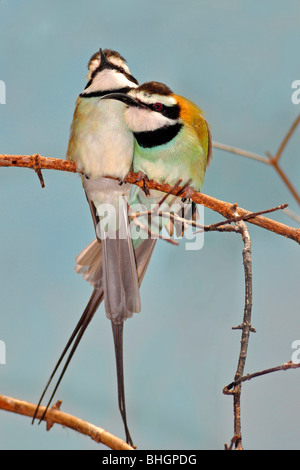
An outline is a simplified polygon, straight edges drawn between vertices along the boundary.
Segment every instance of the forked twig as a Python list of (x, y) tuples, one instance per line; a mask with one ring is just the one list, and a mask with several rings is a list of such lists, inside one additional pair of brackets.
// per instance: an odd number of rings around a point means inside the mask
[(267, 158), (257, 154), (248, 151), (224, 144), (217, 142), (213, 142), (213, 147), (235, 154), (239, 155), (256, 160), (262, 163), (272, 166), (289, 190), (298, 203), (300, 205), (300, 195), (295, 188), (285, 173), (282, 169), (279, 164), (279, 160), (287, 144), (300, 122), (300, 114), (294, 121), (291, 126), (287, 133), (280, 144), (278, 149), (274, 157), (272, 156), (270, 152), (266, 151)]

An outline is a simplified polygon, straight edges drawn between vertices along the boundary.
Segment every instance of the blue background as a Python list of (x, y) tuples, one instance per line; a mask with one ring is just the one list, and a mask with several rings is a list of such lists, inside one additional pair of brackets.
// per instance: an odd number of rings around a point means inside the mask
[[(275, 153), (285, 133), (299, 113), (300, 107), (291, 102), (291, 82), (299, 78), (300, 5), (297, 0), (227, 1), (173, 0), (87, 0), (83, 1), (1, 0), (0, 5), (0, 79), (6, 83), (6, 105), (0, 105), (1, 154), (36, 154), (64, 158), (75, 99), (85, 86), (86, 64), (98, 47), (115, 49), (125, 56), (132, 72), (140, 82), (155, 80), (167, 83), (174, 91), (196, 102), (205, 112), (215, 140), (264, 155), (265, 150)], [(158, 243), (141, 289), (142, 313), (125, 323), (125, 370), (128, 422), (135, 444), (141, 449), (221, 449), (233, 436), (232, 398), (222, 394), (223, 387), (234, 379), (240, 343), (240, 332), (230, 328), (242, 322), (244, 293), (241, 238), (237, 234), (206, 234), (203, 250), (194, 252), (162, 242)], [(24, 169), (1, 168), (0, 173), (0, 260), (1, 312), (0, 339), (6, 343), (6, 365), (0, 365), (1, 393), (36, 402), (65, 343), (89, 299), (92, 288), (73, 271), (75, 255), (95, 237), (89, 211), (78, 175), (44, 170), (46, 188), (42, 190), (35, 172)], [(250, 337), (246, 374), (291, 360), (293, 341), (300, 338), (299, 296), (299, 246), (294, 242), (249, 224), (253, 247), (253, 325), (258, 331)], [(115, 364), (111, 328), (101, 307), (88, 330), (56, 395), (63, 402), (62, 409), (124, 437), (123, 428), (117, 405)], [(243, 443), (246, 449), (299, 449), (300, 387), (299, 371), (272, 374), (246, 383), (242, 390), (242, 423)], [(286, 203), (299, 214), (299, 207), (273, 169), (261, 163), (214, 149), (213, 159), (202, 192), (255, 211)], [(0, 449), (105, 449), (88, 438), (57, 425), (46, 434), (44, 424), (32, 426), (28, 418), (0, 411)], [(300, 187), (299, 128), (283, 153), (281, 163), (295, 186)], [(205, 209), (205, 223), (221, 220), (218, 214)], [(298, 225), (283, 212), (272, 216), (289, 225)]]

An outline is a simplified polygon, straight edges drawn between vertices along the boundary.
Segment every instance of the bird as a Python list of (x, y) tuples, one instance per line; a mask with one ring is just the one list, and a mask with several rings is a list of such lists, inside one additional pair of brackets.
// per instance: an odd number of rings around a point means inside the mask
[[(102, 96), (101, 100), (119, 100), (125, 104), (124, 118), (125, 122), (135, 138), (133, 161), (133, 171), (159, 183), (166, 183), (172, 186), (176, 186), (180, 180), (189, 187), (188, 196), (192, 190), (200, 191), (203, 185), (206, 169), (212, 158), (212, 140), (210, 127), (202, 111), (195, 103), (184, 97), (176, 94), (164, 83), (153, 81), (137, 86), (126, 94), (114, 93)], [(165, 194), (156, 190), (151, 190), (147, 198), (142, 192), (136, 190), (133, 196), (133, 202), (142, 204), (148, 209), (160, 203)], [(196, 205), (187, 198), (188, 208), (186, 212), (186, 218), (196, 218)], [(160, 224), (156, 223), (156, 234), (164, 226), (169, 225), (168, 230), (172, 232), (172, 225), (166, 217)], [(183, 232), (184, 228), (182, 226), (179, 231)], [(172, 202), (168, 202), (170, 207)]]
[[(91, 212), (96, 234), (96, 238), (77, 256), (75, 269), (95, 288), (85, 310), (70, 337), (49, 379), (37, 406), (33, 421), (43, 398), (53, 378), (68, 350), (72, 347), (46, 408), (45, 412), (50, 404), (77, 347), (86, 329), (102, 301), (104, 301), (106, 314), (112, 325), (116, 360), (119, 406), (124, 426), (127, 444), (133, 445), (127, 422), (125, 402), (123, 363), (123, 321), (141, 310), (139, 288), (149, 263), (155, 243), (150, 239), (135, 251), (132, 244), (128, 220), (127, 207), (132, 185), (122, 184), (127, 174), (132, 168), (134, 140), (124, 121), (124, 107), (122, 103), (101, 101), (101, 97), (112, 92), (120, 92), (125, 93), (139, 84), (131, 74), (125, 60), (118, 52), (108, 49), (100, 49), (91, 58), (88, 65), (87, 84), (77, 99), (71, 127), (66, 159), (76, 162), (78, 171), (82, 174), (82, 183)], [(113, 229), (105, 223), (106, 219), (103, 213), (103, 207), (109, 207), (116, 219)], [(106, 178), (108, 176), (121, 180)]]

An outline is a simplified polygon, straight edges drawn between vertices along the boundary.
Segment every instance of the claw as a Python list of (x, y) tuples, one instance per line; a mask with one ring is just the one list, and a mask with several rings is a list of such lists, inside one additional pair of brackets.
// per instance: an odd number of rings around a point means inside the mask
[(184, 191), (184, 197), (181, 198), (181, 200), (183, 203), (187, 201), (190, 201), (190, 199), (192, 196), (194, 192), (194, 188), (190, 186), (185, 186), (182, 190), (183, 193)]
[(122, 180), (120, 180), (119, 185), (122, 186), (122, 185), (127, 183), (126, 179)]
[(142, 188), (146, 196), (149, 196), (150, 194), (150, 192), (148, 186), (149, 179), (146, 174), (141, 171), (140, 171), (137, 173), (137, 177), (136, 182), (138, 182), (143, 181), (143, 185)]

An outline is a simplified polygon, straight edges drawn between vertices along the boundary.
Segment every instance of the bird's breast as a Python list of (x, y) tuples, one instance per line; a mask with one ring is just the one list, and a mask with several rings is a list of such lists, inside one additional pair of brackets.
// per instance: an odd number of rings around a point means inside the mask
[(133, 169), (136, 172), (141, 171), (146, 174), (149, 178), (161, 183), (166, 183), (174, 186), (181, 178), (184, 185), (188, 180), (192, 180), (191, 183), (195, 190), (200, 190), (203, 182), (206, 164), (206, 156), (203, 148), (199, 140), (191, 130), (184, 125), (174, 139), (166, 144), (150, 148), (146, 148), (140, 147), (136, 142), (134, 154)]
[(71, 126), (69, 143), (67, 153), (67, 158), (75, 162), (79, 170), (85, 173), (91, 178), (98, 178), (104, 176), (111, 176), (123, 179), (131, 168), (133, 151), (133, 145), (134, 141), (132, 133), (128, 129), (123, 118), (124, 108), (124, 104), (113, 100), (100, 101), (97, 97), (89, 98), (79, 99), (74, 113), (73, 121)]

